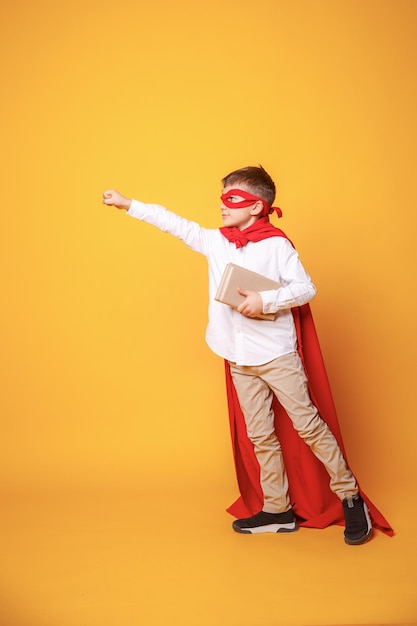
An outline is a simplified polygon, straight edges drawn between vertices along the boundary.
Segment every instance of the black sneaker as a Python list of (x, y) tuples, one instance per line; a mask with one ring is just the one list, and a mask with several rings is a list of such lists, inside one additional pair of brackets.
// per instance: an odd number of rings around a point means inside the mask
[(364, 543), (370, 538), (372, 531), (372, 526), (368, 508), (362, 498), (359, 494), (352, 497), (348, 497), (343, 500), (343, 505), (345, 520), (345, 524), (344, 539), (347, 544), (352, 545), (359, 545)]
[(255, 515), (249, 518), (236, 520), (232, 523), (233, 528), (236, 532), (249, 534), (264, 533), (268, 532), (273, 533), (287, 533), (296, 531), (298, 527), (292, 508), (287, 511), (282, 513), (270, 513), (262, 511)]

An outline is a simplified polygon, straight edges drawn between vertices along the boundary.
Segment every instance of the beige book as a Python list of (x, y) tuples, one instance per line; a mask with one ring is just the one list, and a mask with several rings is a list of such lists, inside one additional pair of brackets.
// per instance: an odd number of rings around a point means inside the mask
[[(236, 309), (245, 300), (244, 296), (240, 295), (237, 290), (239, 288), (246, 290), (259, 292), (278, 289), (281, 285), (275, 281), (258, 273), (229, 262), (225, 269), (216, 294), (214, 299)], [(258, 317), (262, 319), (275, 320), (276, 313), (269, 314), (260, 314)]]

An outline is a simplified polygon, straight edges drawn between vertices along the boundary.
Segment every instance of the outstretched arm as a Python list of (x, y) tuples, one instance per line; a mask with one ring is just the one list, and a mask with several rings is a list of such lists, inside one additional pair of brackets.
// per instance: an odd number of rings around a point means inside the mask
[(110, 206), (114, 206), (119, 209), (129, 210), (131, 203), (131, 199), (124, 196), (115, 190), (110, 190), (103, 192), (103, 203)]
[(127, 215), (146, 222), (180, 239), (188, 246), (192, 249), (202, 254), (207, 254), (207, 234), (210, 229), (205, 229), (195, 222), (190, 221), (174, 213), (159, 205), (140, 202), (134, 199), (128, 198), (112, 188), (103, 192), (102, 197), (103, 204), (127, 211)]

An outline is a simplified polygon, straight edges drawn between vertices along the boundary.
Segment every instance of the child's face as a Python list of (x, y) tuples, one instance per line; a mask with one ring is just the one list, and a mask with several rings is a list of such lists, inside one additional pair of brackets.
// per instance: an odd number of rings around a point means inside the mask
[[(262, 206), (258, 207), (259, 202), (255, 202), (248, 207), (238, 208), (227, 208), (223, 202), (220, 205), (223, 222), (225, 227), (237, 227), (240, 231), (250, 226), (258, 219), (261, 208), (262, 210)], [(234, 202), (238, 203), (244, 200), (244, 197), (233, 194), (227, 198), (230, 202)], [(228, 191), (234, 187), (226, 186), (223, 190), (223, 194), (227, 195)]]

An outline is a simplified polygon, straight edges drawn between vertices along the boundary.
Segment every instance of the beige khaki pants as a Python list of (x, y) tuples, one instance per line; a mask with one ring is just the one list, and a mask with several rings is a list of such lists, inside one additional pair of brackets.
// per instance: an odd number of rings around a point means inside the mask
[(275, 433), (272, 403), (274, 394), (287, 413), (300, 437), (308, 444), (315, 455), (324, 465), (330, 477), (330, 488), (341, 500), (358, 492), (356, 481), (349, 469), (333, 434), (319, 415), (309, 396), (306, 375), (300, 358), (297, 352), (292, 352), (261, 366), (239, 366), (230, 362), (231, 373), (245, 420), (248, 436), (254, 445), (254, 450), (260, 466), (260, 479), (264, 497), (264, 512), (279, 513), (289, 509), (288, 483), (280, 444)]

